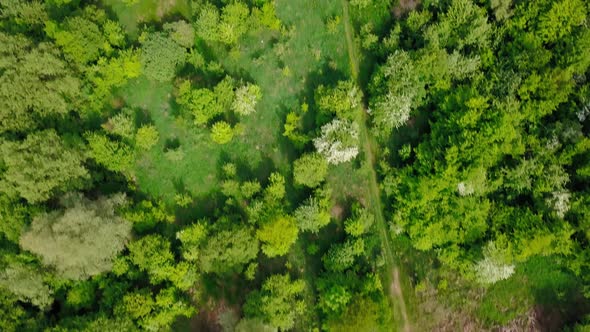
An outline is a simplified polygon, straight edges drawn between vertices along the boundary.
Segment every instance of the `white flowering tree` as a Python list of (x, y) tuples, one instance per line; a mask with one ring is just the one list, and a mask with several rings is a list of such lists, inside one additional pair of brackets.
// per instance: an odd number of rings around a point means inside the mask
[(570, 209), (570, 200), (571, 194), (567, 191), (557, 191), (550, 193), (553, 195), (545, 200), (549, 207), (553, 209), (556, 214), (559, 218), (563, 219), (565, 215)]
[(318, 152), (325, 157), (329, 164), (338, 164), (350, 161), (358, 155), (359, 150), (358, 146), (359, 142), (358, 133), (358, 125), (351, 121), (343, 120), (336, 118), (321, 128), (321, 136), (313, 140), (314, 145)]
[(484, 249), (484, 258), (476, 263), (474, 267), (477, 280), (483, 284), (492, 284), (498, 281), (508, 279), (515, 271), (515, 265), (508, 263), (509, 259), (509, 254), (507, 250), (500, 248), (492, 241), (487, 244)]
[(255, 108), (262, 95), (260, 87), (256, 85), (249, 83), (237, 89), (235, 93), (235, 97), (234, 101), (232, 105), (232, 110), (236, 113), (240, 115), (249, 115), (255, 112)]
[(373, 96), (370, 100), (371, 112), (375, 126), (380, 130), (379, 134), (387, 136), (392, 129), (401, 127), (407, 123), (410, 118), (411, 112), (420, 105), (425, 94), (425, 84), (420, 77), (419, 69), (414, 61), (407, 52), (401, 51), (397, 51), (388, 58), (386, 63), (378, 69), (372, 80), (370, 87)]

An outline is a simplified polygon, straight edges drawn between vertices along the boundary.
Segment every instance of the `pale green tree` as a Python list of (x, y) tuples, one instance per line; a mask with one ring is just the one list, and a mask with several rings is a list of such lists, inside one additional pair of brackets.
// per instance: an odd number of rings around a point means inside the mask
[(294, 211), (294, 217), (300, 230), (303, 231), (308, 231), (314, 233), (318, 233), (320, 229), (326, 226), (331, 221), (330, 210), (331, 203), (330, 200), (330, 191), (325, 189), (323, 190), (317, 189), (314, 196), (313, 196), (308, 199)]
[(176, 43), (185, 48), (190, 48), (194, 45), (195, 39), (195, 33), (194, 29), (190, 24), (183, 20), (178, 21), (164, 24), (163, 29), (168, 32), (170, 36)]
[(23, 249), (33, 252), (40, 257), (44, 265), (54, 268), (62, 276), (69, 279), (80, 280), (108, 271), (112, 268), (113, 260), (118, 253), (122, 251), (130, 236), (131, 224), (116, 215), (116, 208), (125, 203), (124, 195), (120, 194), (107, 198), (101, 198), (95, 201), (88, 200), (79, 195), (73, 194), (63, 197), (62, 202), (65, 210), (42, 214), (34, 218), (30, 228), (20, 237), (20, 244)]
[(2, 271), (0, 271), (0, 286), (7, 289), (17, 297), (20, 301), (27, 302), (44, 310), (48, 308), (53, 302), (53, 292), (43, 280), (44, 275), (40, 270), (33, 268), (33, 266), (29, 264), (26, 265), (21, 263), (11, 263)]
[(382, 136), (387, 136), (392, 129), (401, 127), (407, 123), (413, 110), (420, 106), (426, 93), (425, 84), (414, 61), (406, 51), (397, 51), (390, 55), (386, 63), (379, 68), (373, 76), (372, 82), (370, 88), (373, 96), (370, 101), (371, 115)]

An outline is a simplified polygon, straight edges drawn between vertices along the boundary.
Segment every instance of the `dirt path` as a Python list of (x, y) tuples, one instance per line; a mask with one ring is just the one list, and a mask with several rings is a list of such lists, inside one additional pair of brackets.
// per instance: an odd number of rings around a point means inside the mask
[[(391, 271), (391, 281), (389, 293), (393, 305), (399, 312), (397, 318), (394, 311), (394, 320), (398, 322), (399, 328), (404, 332), (411, 332), (412, 330), (403, 293), (402, 284), (400, 280), (400, 272), (394, 256), (381, 204), (381, 200), (375, 168), (375, 162), (374, 149), (376, 145), (374, 140), (369, 131), (367, 125), (368, 116), (365, 105), (359, 111), (359, 117), (358, 121), (360, 132), (360, 139), (366, 159), (369, 164), (369, 193), (368, 202), (375, 216), (376, 222), (385, 259), (386, 271)], [(350, 18), (348, 0), (342, 0), (343, 8), (343, 19), (345, 27), (345, 32), (352, 76), (354, 80), (358, 82), (359, 74), (359, 63), (354, 42), (354, 33)]]
[(392, 281), (390, 287), (390, 296), (395, 299), (402, 299), (398, 302), (400, 306), (400, 312), (402, 317), (403, 323), (403, 332), (411, 332), (412, 330), (410, 326), (409, 320), (407, 312), (405, 301), (403, 297), (403, 293), (400, 281), (399, 269), (395, 266), (392, 271)]

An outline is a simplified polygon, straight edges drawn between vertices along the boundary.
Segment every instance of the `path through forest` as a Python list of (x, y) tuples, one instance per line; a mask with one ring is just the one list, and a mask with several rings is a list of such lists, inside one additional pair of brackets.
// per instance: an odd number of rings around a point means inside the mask
[[(408, 332), (412, 331), (411, 325), (407, 312), (407, 308), (403, 294), (402, 283), (400, 279), (400, 270), (396, 262), (383, 212), (375, 168), (375, 160), (374, 149), (376, 146), (376, 142), (369, 132), (367, 125), (368, 115), (365, 105), (360, 109), (358, 122), (360, 131), (360, 138), (369, 168), (368, 189), (369, 194), (368, 201), (375, 217), (382, 247), (385, 258), (385, 267), (390, 275), (389, 293), (394, 309), (394, 320), (399, 324), (399, 328), (404, 332)], [(350, 60), (351, 74), (354, 80), (358, 82), (359, 74), (359, 60), (356, 54), (354, 42), (354, 33), (350, 18), (349, 7), (348, 0), (342, 0), (343, 4), (343, 19), (345, 26), (345, 33), (347, 42), (348, 52)]]

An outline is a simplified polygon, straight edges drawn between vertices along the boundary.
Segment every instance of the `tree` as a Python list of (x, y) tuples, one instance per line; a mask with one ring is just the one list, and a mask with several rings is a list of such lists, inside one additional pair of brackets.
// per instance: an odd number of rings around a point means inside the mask
[(143, 150), (149, 150), (156, 145), (159, 139), (159, 134), (155, 126), (151, 125), (145, 125), (140, 127), (137, 132), (135, 136), (135, 146)]
[(136, 241), (129, 243), (128, 247), (129, 251), (129, 258), (132, 263), (138, 266), (140, 270), (147, 272), (152, 283), (156, 284), (168, 279), (174, 264), (174, 257), (170, 247), (170, 243), (167, 239), (160, 235), (147, 235)]
[(52, 21), (47, 22), (45, 30), (48, 36), (55, 39), (56, 44), (62, 48), (67, 58), (80, 65), (85, 65), (98, 59), (103, 48), (107, 42), (98, 25), (94, 22), (84, 17), (78, 16), (66, 18), (64, 23), (59, 25)]
[[(179, 90), (179, 97), (177, 100), (180, 104), (184, 106), (191, 112), (195, 119), (194, 122), (198, 125), (204, 125), (217, 116), (223, 113), (221, 105), (217, 103), (216, 97), (213, 91), (205, 88), (201, 89), (190, 89), (190, 82), (186, 80), (184, 84), (188, 84), (188, 88), (185, 86), (181, 86)], [(182, 95), (187, 93), (187, 96)]]
[(82, 280), (110, 270), (116, 255), (121, 252), (130, 236), (131, 224), (116, 215), (115, 210), (125, 202), (124, 195), (120, 194), (107, 198), (101, 198), (95, 201), (88, 200), (79, 195), (72, 194), (64, 197), (61, 202), (65, 210), (42, 214), (34, 218), (30, 228), (20, 237), (20, 244), (23, 249), (30, 251), (41, 257), (43, 264), (55, 268), (58, 273), (65, 278), (76, 280)]
[(17, 199), (8, 197), (9, 196), (1, 194), (0, 197), (0, 232), (9, 242), (18, 243), (20, 236), (26, 225), (31, 215), (35, 212), (35, 208), (20, 203)]
[(0, 19), (8, 22), (10, 19), (10, 24), (25, 26), (32, 26), (37, 27), (42, 26), (45, 21), (47, 21), (48, 16), (45, 10), (45, 4), (40, 2), (29, 2), (25, 0), (2, 0), (0, 3), (2, 10), (0, 14)]
[(237, 89), (235, 93), (235, 98), (232, 104), (232, 110), (236, 113), (243, 116), (250, 115), (256, 111), (255, 107), (262, 96), (261, 89), (256, 85), (249, 83)]
[(40, 328), (39, 326), (35, 326), (35, 320), (31, 318), (30, 314), (18, 303), (19, 299), (7, 290), (0, 288), (0, 325), (3, 329), (3, 331), (10, 332), (14, 332), (30, 330), (34, 330)]
[(30, 40), (20, 35), (13, 36), (0, 32), (0, 44), (4, 46), (0, 51), (0, 69), (3, 73), (0, 77), (0, 133), (8, 131), (28, 131), (38, 126), (40, 120), (49, 117), (61, 117), (74, 107), (70, 104), (79, 97), (80, 86), (79, 81), (61, 58), (60, 53), (48, 43), (33, 44)]
[(174, 76), (178, 68), (185, 63), (186, 57), (186, 50), (169, 37), (162, 33), (151, 33), (147, 35), (142, 43), (141, 54), (142, 72), (151, 80), (162, 82), (170, 81)]
[(344, 243), (333, 244), (328, 251), (322, 258), (323, 263), (327, 270), (337, 272), (341, 272), (353, 266), (355, 257), (363, 254), (365, 249), (363, 238), (356, 238), (358, 239), (348, 240)]
[(323, 312), (329, 316), (334, 315), (339, 316), (342, 312), (346, 308), (352, 297), (351, 293), (345, 286), (337, 284), (331, 283), (321, 282), (318, 284), (319, 302), (319, 306)]
[(375, 123), (379, 129), (382, 136), (387, 137), (390, 131), (394, 128), (398, 128), (404, 125), (409, 120), (411, 112), (421, 105), (422, 101), (426, 93), (425, 86), (418, 69), (408, 53), (404, 51), (397, 51), (388, 57), (386, 64), (380, 67), (373, 76), (370, 88), (373, 96), (370, 100), (371, 114)]
[(293, 163), (294, 170), (293, 171), (294, 179), (295, 183), (307, 186), (312, 188), (317, 187), (320, 183), (324, 181), (328, 171), (328, 164), (325, 158), (318, 153), (309, 153), (303, 155)]
[(262, 251), (270, 258), (287, 254), (292, 245), (294, 244), (298, 236), (298, 230), (294, 218), (287, 216), (279, 216), (263, 225), (256, 233), (257, 237), (262, 243)]
[(134, 121), (132, 117), (131, 110), (127, 109), (123, 109), (123, 111), (109, 118), (107, 122), (102, 125), (102, 128), (109, 133), (117, 135), (126, 140), (132, 139), (135, 134), (135, 126)]
[(108, 59), (101, 58), (96, 64), (86, 69), (86, 86), (90, 91), (87, 100), (89, 108), (96, 112), (101, 112), (105, 104), (111, 101), (112, 96), (111, 91), (114, 88), (119, 88), (125, 85), (129, 79), (140, 77), (142, 66), (140, 60), (140, 56), (138, 51), (131, 48), (119, 51), (116, 57), (111, 57)]
[(143, 289), (125, 294), (114, 310), (116, 316), (120, 319), (133, 319), (141, 328), (141, 330), (156, 331), (170, 330), (171, 326), (178, 318), (178, 316), (190, 317), (195, 311), (193, 307), (173, 288), (163, 288), (155, 296), (148, 289)]
[(221, 20), (217, 28), (217, 32), (218, 40), (228, 45), (233, 45), (237, 43), (243, 35), (247, 32), (250, 12), (248, 6), (241, 2), (233, 2), (228, 4), (222, 9)]
[(81, 152), (67, 146), (54, 130), (47, 130), (29, 134), (25, 140), (20, 142), (6, 141), (0, 143), (0, 159), (4, 165), (5, 170), (0, 181), (0, 191), (10, 195), (19, 195), (31, 203), (45, 202), (55, 194), (82, 187), (85, 179), (89, 177), (87, 171), (82, 164), (84, 158)]
[(230, 125), (224, 121), (220, 121), (212, 125), (211, 131), (211, 135), (210, 133), (211, 138), (215, 143), (220, 144), (226, 144), (230, 142), (233, 138), (234, 132)]
[(331, 218), (329, 208), (330, 210), (330, 192), (326, 190), (317, 190), (315, 197), (311, 197), (302, 205), (297, 208), (294, 213), (294, 217), (300, 230), (303, 231), (309, 231), (313, 233), (318, 233), (320, 229), (326, 226), (330, 222)]
[(206, 239), (208, 234), (206, 226), (204, 222), (198, 222), (194, 224), (187, 227), (176, 233), (176, 237), (182, 244), (181, 249), (183, 258), (189, 261), (198, 261), (200, 254), (200, 246), (202, 242)]
[(89, 309), (95, 300), (96, 298), (96, 288), (94, 282), (90, 281), (77, 282), (73, 287), (69, 289), (66, 295), (66, 302), (68, 306), (77, 309), (82, 309), (84, 308)]
[(485, 9), (479, 7), (473, 2), (469, 0), (452, 0), (446, 11), (442, 14), (438, 24), (431, 25), (425, 34), (430, 44), (437, 48), (454, 48), (459, 50), (472, 49), (476, 50), (486, 48), (489, 43), (492, 27), (487, 21), (487, 14)]
[(42, 273), (28, 264), (16, 263), (11, 263), (0, 274), (0, 285), (8, 290), (16, 296), (21, 301), (30, 303), (38, 307), (43, 310), (46, 310), (53, 302), (53, 292), (44, 281)]
[(345, 120), (335, 119), (329, 123), (321, 127), (321, 136), (313, 140), (314, 145), (319, 153), (324, 156), (329, 164), (338, 164), (350, 161), (358, 155), (358, 126), (356, 123)]
[(207, 238), (201, 246), (199, 257), (200, 267), (206, 272), (211, 272), (219, 274), (224, 274), (232, 272), (240, 272), (246, 264), (257, 257), (259, 249), (258, 239), (254, 237), (251, 228), (235, 226), (225, 230), (221, 230)]
[(264, 191), (264, 197), (267, 202), (280, 202), (284, 198), (286, 193), (285, 186), (285, 178), (281, 174), (277, 172), (273, 172), (269, 177), (269, 182), (270, 182), (267, 186)]
[(281, 330), (289, 330), (294, 326), (295, 320), (298, 316), (302, 314), (305, 306), (304, 302), (301, 298), (305, 287), (305, 282), (302, 280), (291, 281), (290, 275), (270, 275), (264, 282), (261, 290), (252, 292), (248, 295), (244, 309), (247, 317), (256, 317)]
[(203, 40), (208, 41), (217, 41), (219, 37), (218, 36), (218, 30), (220, 18), (219, 10), (214, 5), (207, 3), (201, 10), (196, 22), (196, 32)]
[(366, 234), (374, 223), (374, 217), (368, 209), (362, 208), (358, 205), (353, 205), (353, 216), (344, 222), (345, 226), (345, 232), (352, 236), (358, 237)]
[(130, 171), (134, 162), (134, 154), (130, 147), (121, 141), (112, 140), (103, 134), (95, 132), (85, 134), (90, 148), (90, 154), (95, 161), (109, 170), (116, 172), (121, 172), (125, 173)]
[(165, 31), (167, 31), (172, 39), (179, 45), (185, 48), (190, 48), (194, 46), (195, 38), (195, 33), (194, 29), (190, 24), (183, 20), (178, 21), (169, 23), (165, 23), (163, 27)]
[(557, 42), (565, 36), (570, 34), (574, 28), (583, 25), (586, 19), (588, 10), (583, 1), (579, 0), (564, 0), (552, 3), (550, 10), (540, 17), (538, 29), (543, 41), (547, 43)]
[(380, 303), (376, 302), (370, 298), (362, 297), (357, 297), (351, 301), (343, 314), (330, 320), (327, 325), (329, 331), (341, 331), (345, 332), (366, 331), (387, 331), (388, 329), (387, 325), (389, 317), (387, 313), (392, 312), (386, 308), (389, 307), (383, 298)]
[(320, 110), (325, 112), (334, 113), (341, 119), (348, 119), (352, 120), (356, 116), (361, 105), (363, 95), (359, 88), (355, 85), (353, 81), (339, 81), (336, 87), (331, 88), (321, 85), (316, 89), (315, 98), (317, 104)]

